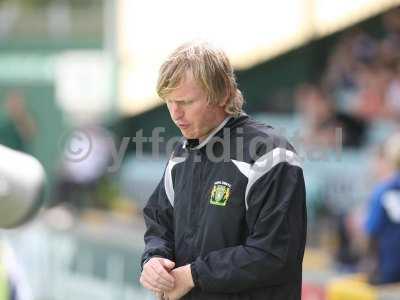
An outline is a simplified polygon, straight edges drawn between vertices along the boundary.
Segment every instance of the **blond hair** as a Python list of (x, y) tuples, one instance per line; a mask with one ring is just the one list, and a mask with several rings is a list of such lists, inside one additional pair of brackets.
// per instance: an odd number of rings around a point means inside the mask
[(384, 148), (384, 153), (386, 157), (390, 163), (396, 170), (400, 170), (400, 132), (398, 132), (389, 137), (389, 138), (386, 142)]
[(191, 71), (195, 80), (203, 89), (206, 93), (208, 103), (213, 104), (219, 104), (226, 99), (225, 112), (230, 115), (237, 116), (242, 112), (242, 108), (244, 101), (242, 94), (238, 88), (233, 69), (225, 53), (221, 50), (213, 47), (209, 44), (205, 42), (189, 42), (178, 47), (167, 59), (162, 65), (159, 72), (159, 76), (157, 84), (157, 92), (160, 98), (165, 99), (173, 90), (177, 88), (184, 78), (186, 72)]

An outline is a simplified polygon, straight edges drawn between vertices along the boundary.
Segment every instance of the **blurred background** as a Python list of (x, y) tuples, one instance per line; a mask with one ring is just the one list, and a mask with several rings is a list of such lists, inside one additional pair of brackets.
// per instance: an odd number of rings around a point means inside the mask
[[(364, 225), (374, 190), (395, 173), (383, 147), (386, 140), (400, 129), (400, 0), (382, 0), (332, 1), (327, 0), (235, 1), (211, 1), (193, 2), (174, 0), (165, 1), (101, 0), (0, 0), (0, 144), (32, 154), (42, 162), (48, 175), (44, 208), (39, 216), (21, 228), (0, 232), (0, 300), (15, 299), (51, 300), (80, 299), (152, 299), (151, 295), (142, 290), (138, 282), (144, 230), (142, 208), (161, 177), (171, 146), (170, 142), (180, 134), (171, 121), (167, 110), (155, 93), (157, 71), (164, 58), (180, 43), (197, 38), (205, 39), (220, 46), (227, 52), (235, 67), (239, 86), (246, 99), (245, 112), (280, 130), (296, 147), (303, 160), (307, 192), (308, 218), (308, 243), (304, 261), (303, 300), (400, 299), (400, 285), (393, 283), (381, 285), (370, 278), (377, 260)], [(149, 142), (156, 127), (160, 128), (158, 143)]]

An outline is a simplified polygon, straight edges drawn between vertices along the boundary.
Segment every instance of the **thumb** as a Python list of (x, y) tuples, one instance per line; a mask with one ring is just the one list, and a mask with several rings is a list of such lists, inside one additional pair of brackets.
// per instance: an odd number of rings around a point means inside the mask
[(175, 264), (173, 261), (167, 259), (163, 259), (162, 263), (164, 266), (165, 267), (170, 270), (172, 270), (174, 268)]

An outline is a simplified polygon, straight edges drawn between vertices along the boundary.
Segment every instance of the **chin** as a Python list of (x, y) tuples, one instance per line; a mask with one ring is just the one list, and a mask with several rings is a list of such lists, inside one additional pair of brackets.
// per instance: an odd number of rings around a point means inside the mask
[(198, 138), (194, 135), (189, 133), (186, 133), (182, 131), (181, 132), (184, 138), (185, 137), (187, 139), (195, 139)]
[(190, 135), (184, 135), (183, 134), (184, 138), (189, 139), (198, 139), (194, 136)]

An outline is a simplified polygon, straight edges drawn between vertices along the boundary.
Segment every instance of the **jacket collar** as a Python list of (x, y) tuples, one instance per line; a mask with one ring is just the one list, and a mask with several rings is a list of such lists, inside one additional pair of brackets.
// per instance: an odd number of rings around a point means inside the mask
[(205, 139), (200, 143), (199, 144), (198, 139), (188, 139), (190, 140), (185, 139), (182, 148), (183, 146), (183, 149), (189, 148), (192, 149), (199, 149), (205, 146), (215, 134), (219, 131), (227, 124), (229, 120), (233, 118), (232, 116), (228, 116), (208, 135), (206, 139)]
[(203, 142), (199, 143), (198, 139), (190, 139), (188, 140), (184, 138), (184, 141), (182, 147), (184, 149), (188, 148), (193, 150), (196, 149), (200, 149), (206, 145), (221, 129), (228, 125), (228, 126), (232, 126), (235, 124), (244, 117), (248, 118), (248, 115), (244, 112), (243, 112), (237, 117), (229, 116), (224, 119), (207, 137)]

